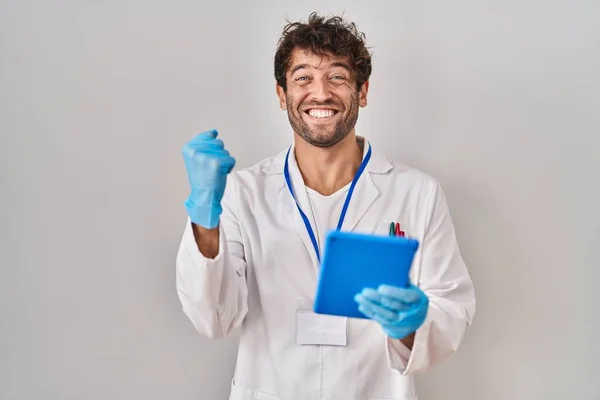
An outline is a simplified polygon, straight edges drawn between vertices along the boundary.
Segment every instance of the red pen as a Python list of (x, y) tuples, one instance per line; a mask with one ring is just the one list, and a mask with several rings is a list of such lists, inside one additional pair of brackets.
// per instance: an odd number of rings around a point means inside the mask
[(395, 234), (395, 236), (404, 237), (405, 237), (405, 232), (401, 230), (400, 224), (398, 223), (396, 223)]

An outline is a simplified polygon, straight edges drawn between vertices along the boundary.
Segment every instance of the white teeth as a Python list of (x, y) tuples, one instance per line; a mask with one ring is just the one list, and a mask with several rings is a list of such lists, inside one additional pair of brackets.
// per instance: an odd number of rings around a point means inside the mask
[(333, 110), (315, 109), (310, 109), (309, 112), (308, 112), (310, 116), (317, 118), (326, 118), (331, 116), (335, 114)]

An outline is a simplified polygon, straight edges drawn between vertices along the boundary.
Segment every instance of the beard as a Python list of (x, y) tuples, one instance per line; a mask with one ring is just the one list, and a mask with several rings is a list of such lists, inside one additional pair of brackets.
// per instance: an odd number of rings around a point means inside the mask
[[(358, 118), (358, 105), (359, 107), (358, 93), (352, 95), (349, 110), (332, 100), (321, 103), (311, 102), (310, 106), (316, 108), (320, 106), (328, 107), (326, 106), (334, 107), (339, 111), (333, 116), (328, 118), (337, 118), (336, 124), (332, 126), (331, 122), (326, 122), (322, 124), (316, 123), (309, 124), (302, 118), (303, 111), (300, 111), (300, 105), (292, 107), (288, 107), (288, 118), (293, 130), (307, 142), (314, 146), (324, 148), (332, 147), (345, 138), (354, 128)], [(291, 104), (292, 99), (289, 96), (286, 103)]]

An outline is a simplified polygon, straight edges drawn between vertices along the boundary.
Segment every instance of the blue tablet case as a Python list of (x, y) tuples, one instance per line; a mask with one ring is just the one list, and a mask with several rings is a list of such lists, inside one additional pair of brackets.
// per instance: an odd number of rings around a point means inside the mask
[(368, 318), (358, 310), (358, 306), (353, 297), (367, 286), (376, 289), (382, 284), (406, 287), (409, 283), (409, 273), (413, 259), (419, 244), (417, 240), (403, 237), (375, 235), (338, 231), (331, 231), (326, 238), (313, 310), (317, 313), (356, 318)]

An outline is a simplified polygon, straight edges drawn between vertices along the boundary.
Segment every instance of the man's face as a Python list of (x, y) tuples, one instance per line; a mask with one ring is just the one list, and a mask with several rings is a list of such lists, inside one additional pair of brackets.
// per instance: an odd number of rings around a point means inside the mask
[(366, 99), (368, 87), (368, 81), (358, 91), (355, 78), (346, 59), (333, 56), (323, 57), (312, 53), (308, 50), (295, 49), (286, 75), (287, 91), (277, 85), (277, 92), (282, 110), (287, 110), (289, 121), (294, 131), (310, 144), (320, 147), (331, 147), (346, 137), (349, 133), (353, 132), (358, 116), (358, 107), (366, 107)]

